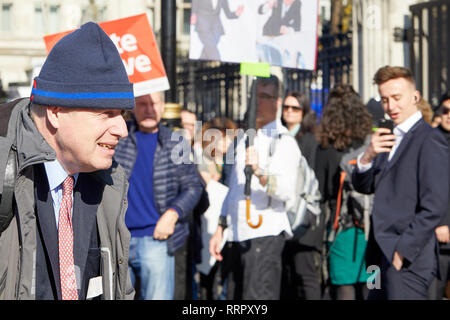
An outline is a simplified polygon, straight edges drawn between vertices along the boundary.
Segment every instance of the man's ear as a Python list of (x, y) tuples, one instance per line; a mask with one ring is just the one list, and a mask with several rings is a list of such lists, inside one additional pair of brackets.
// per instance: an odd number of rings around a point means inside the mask
[(414, 95), (414, 101), (416, 104), (420, 102), (419, 101), (421, 100), (421, 95), (419, 91), (417, 90), (415, 90)]
[(60, 117), (61, 107), (49, 106), (46, 111), (46, 115), (48, 123), (50, 126), (50, 127), (54, 129), (58, 129), (60, 126)]

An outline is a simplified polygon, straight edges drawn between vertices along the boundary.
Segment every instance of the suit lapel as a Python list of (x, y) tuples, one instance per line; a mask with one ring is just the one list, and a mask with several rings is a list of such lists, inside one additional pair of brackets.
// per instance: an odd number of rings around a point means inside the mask
[(39, 180), (35, 180), (44, 182), (36, 184), (36, 209), (40, 229), (42, 234), (44, 249), (47, 253), (50, 263), (55, 284), (56, 284), (58, 295), (60, 295), (59, 276), (60, 278), (59, 267), (59, 258), (58, 239), (58, 235), (54, 211), (53, 205), (46, 174), (43, 165), (35, 166), (35, 173)]
[[(78, 265), (80, 278), (78, 281), (81, 281), (80, 285), (83, 287), (83, 282), (89, 280), (83, 278), (85, 273), (86, 263), (93, 232), (96, 234), (96, 230), (93, 230), (96, 225), (96, 215), (102, 192), (100, 189), (100, 183), (88, 174), (80, 173), (76, 186), (74, 190), (73, 224), (74, 244), (74, 262), (77, 267)], [(85, 292), (81, 292), (80, 298), (84, 296)]]
[(408, 148), (409, 144), (413, 141), (413, 137), (416, 130), (424, 123), (424, 119), (420, 119), (406, 134), (403, 138), (395, 153), (393, 158), (388, 163), (386, 167), (386, 169), (384, 173), (387, 173), (398, 161), (402, 155), (404, 151)]
[(381, 179), (384, 175), (388, 166), (388, 161), (389, 153), (383, 153), (379, 155), (375, 163), (375, 167), (376, 167), (378, 172), (380, 172), (380, 173), (376, 175), (375, 185), (375, 189), (377, 188), (379, 183)]

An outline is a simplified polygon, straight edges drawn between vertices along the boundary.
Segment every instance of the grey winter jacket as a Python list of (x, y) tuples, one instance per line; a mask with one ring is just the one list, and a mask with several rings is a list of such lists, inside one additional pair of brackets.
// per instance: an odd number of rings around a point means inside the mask
[[(0, 132), (7, 132), (6, 136), (0, 136), (0, 186), (2, 186), (6, 160), (3, 155), (8, 154), (11, 144), (17, 152), (18, 173), (14, 190), (15, 203), (13, 207), (14, 217), (8, 227), (0, 236), (0, 299), (10, 300), (14, 299), (23, 300), (35, 299), (36, 231), (36, 215), (35, 210), (33, 165), (56, 159), (55, 151), (48, 144), (36, 128), (29, 114), (29, 99), (12, 101), (14, 105), (9, 121), (7, 130), (0, 128)], [(97, 212), (97, 221), (101, 254), (101, 270), (104, 299), (133, 299), (134, 293), (128, 270), (128, 260), (130, 235), (124, 221), (127, 204), (126, 197), (128, 185), (124, 170), (113, 161), (112, 169), (91, 173), (105, 184), (103, 196)], [(6, 105), (0, 105), (0, 122), (5, 119), (5, 111), (11, 110), (11, 103)], [(0, 187), (0, 193), (4, 189)]]

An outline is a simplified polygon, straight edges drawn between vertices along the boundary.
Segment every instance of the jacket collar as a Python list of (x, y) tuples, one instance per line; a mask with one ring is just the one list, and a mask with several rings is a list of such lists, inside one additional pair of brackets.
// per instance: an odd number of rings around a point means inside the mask
[(28, 103), (21, 106), (19, 112), (17, 122), (18, 120), (15, 143), (18, 151), (18, 166), (19, 172), (28, 166), (48, 161), (52, 161), (56, 159), (56, 153), (53, 148), (49, 145), (41, 134), (37, 129), (35, 124), (30, 115), (30, 104)]
[(387, 171), (395, 165), (395, 164), (400, 158), (402, 154), (407, 148), (409, 144), (412, 140), (410, 139), (413, 137), (414, 133), (421, 125), (425, 124), (423, 118), (420, 118), (411, 128), (405, 135), (398, 148), (395, 152), (394, 157), (388, 163), (386, 167), (386, 171)]

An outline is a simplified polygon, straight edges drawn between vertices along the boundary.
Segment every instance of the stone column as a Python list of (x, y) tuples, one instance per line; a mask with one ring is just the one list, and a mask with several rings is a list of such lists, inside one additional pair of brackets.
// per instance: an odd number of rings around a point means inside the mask
[(388, 65), (392, 65), (410, 67), (409, 58), (409, 46), (407, 42), (394, 42), (394, 29), (397, 27), (404, 29), (410, 26), (410, 16), (409, 6), (422, 1), (414, 0), (395, 1), (397, 0), (353, 0), (354, 4), (353, 11), (353, 80), (355, 89), (359, 91), (365, 103), (372, 98), (378, 97), (378, 91), (372, 80), (374, 75), (379, 68)]

